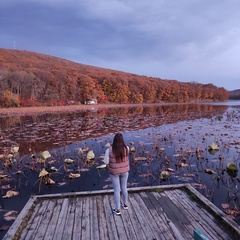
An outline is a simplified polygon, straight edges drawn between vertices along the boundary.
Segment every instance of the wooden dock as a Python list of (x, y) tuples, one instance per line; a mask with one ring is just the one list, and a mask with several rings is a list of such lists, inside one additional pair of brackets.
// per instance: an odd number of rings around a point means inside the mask
[(194, 239), (194, 230), (199, 229), (202, 235), (209, 239), (225, 239), (240, 239), (240, 226), (228, 217), (220, 210), (188, 184), (136, 188), (129, 189), (129, 210), (122, 209), (121, 217), (113, 214), (112, 209), (114, 206), (112, 190), (73, 193), (57, 194), (38, 196), (33, 196), (28, 202), (6, 234), (3, 239), (5, 240), (14, 239), (23, 239), (27, 240), (34, 239), (54, 239), (58, 240), (83, 239), (104, 239), (128, 239), (132, 240), (147, 239), (165, 239), (169, 240), (174, 239)]

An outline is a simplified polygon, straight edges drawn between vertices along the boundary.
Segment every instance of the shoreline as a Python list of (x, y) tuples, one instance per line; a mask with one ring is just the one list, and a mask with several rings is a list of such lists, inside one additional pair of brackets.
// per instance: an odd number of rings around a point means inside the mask
[(79, 111), (92, 110), (96, 110), (106, 108), (134, 107), (149, 106), (155, 106), (160, 105), (158, 106), (164, 105), (177, 104), (175, 103), (152, 103), (148, 104), (103, 104), (83, 105), (85, 104), (77, 105), (57, 106), (47, 106), (27, 107), (6, 108), (0, 108), (0, 115), (20, 115), (20, 116), (36, 114), (55, 113), (70, 112)]
[(32, 115), (41, 114), (52, 113), (56, 113), (73, 112), (78, 111), (95, 110), (107, 108), (117, 108), (134, 107), (155, 106), (162, 106), (179, 105), (194, 104), (198, 104), (207, 103), (205, 102), (185, 102), (183, 103), (156, 103), (124, 104), (103, 104), (83, 105), (85, 104), (78, 105), (56, 106), (48, 106), (26, 107), (4, 108), (0, 108), (0, 116), (13, 116), (17, 115), (19, 116)]

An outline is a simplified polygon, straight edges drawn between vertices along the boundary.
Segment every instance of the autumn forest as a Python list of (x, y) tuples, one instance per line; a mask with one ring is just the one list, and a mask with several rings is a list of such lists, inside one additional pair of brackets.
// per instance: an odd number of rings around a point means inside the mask
[(92, 98), (97, 99), (98, 103), (140, 103), (187, 102), (214, 101), (220, 101), (228, 99), (228, 92), (223, 88), (214, 86), (213, 84), (201, 84), (193, 81), (187, 83), (174, 80), (156, 78), (144, 76), (91, 66), (77, 63), (43, 54), (25, 51), (4, 49), (0, 49), (0, 107), (42, 106), (53, 106), (70, 104), (82, 104), (87, 100)]

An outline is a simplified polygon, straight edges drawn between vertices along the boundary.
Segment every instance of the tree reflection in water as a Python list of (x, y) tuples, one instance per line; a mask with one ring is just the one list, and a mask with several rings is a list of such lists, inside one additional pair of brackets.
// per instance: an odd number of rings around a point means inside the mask
[[(226, 106), (202, 104), (181, 104), (165, 106), (147, 106), (100, 109), (67, 113), (47, 114), (27, 116), (0, 117), (0, 129), (1, 145), (0, 151), (1, 163), (1, 183), (2, 195), (6, 196), (7, 191), (12, 190), (17, 191), (19, 195), (0, 200), (3, 210), (21, 210), (32, 194), (40, 194), (79, 191), (95, 190), (111, 188), (111, 183), (106, 169), (100, 170), (95, 167), (100, 165), (106, 148), (106, 144), (111, 143), (114, 133), (121, 131), (124, 135), (127, 143), (133, 151), (130, 154), (131, 169), (129, 180), (129, 187), (184, 183), (190, 183), (222, 210), (222, 203), (230, 205), (224, 205), (225, 211), (236, 210), (231, 216), (238, 222), (239, 194), (239, 174), (232, 178), (226, 171), (226, 163), (233, 162), (239, 167), (240, 140), (238, 135), (240, 115), (239, 109)], [(48, 177), (52, 180), (51, 184), (47, 184), (39, 179), (39, 175), (43, 168), (49, 173)], [(208, 147), (213, 141), (219, 146), (219, 150), (215, 152), (208, 151)], [(40, 153), (47, 150), (52, 155), (45, 160), (40, 157)], [(12, 224), (4, 219), (4, 211), (0, 220), (0, 226)], [(93, 150), (95, 158), (87, 161), (87, 154), (89, 150)], [(15, 153), (11, 152), (12, 147), (19, 146), (19, 151)], [(73, 163), (65, 163), (65, 159), (72, 159)]]

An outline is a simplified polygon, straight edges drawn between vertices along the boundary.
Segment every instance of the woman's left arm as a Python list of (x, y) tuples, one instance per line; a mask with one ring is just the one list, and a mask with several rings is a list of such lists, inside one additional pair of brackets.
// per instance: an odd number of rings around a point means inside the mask
[(108, 148), (105, 153), (104, 160), (102, 161), (106, 164), (109, 164), (109, 148)]

